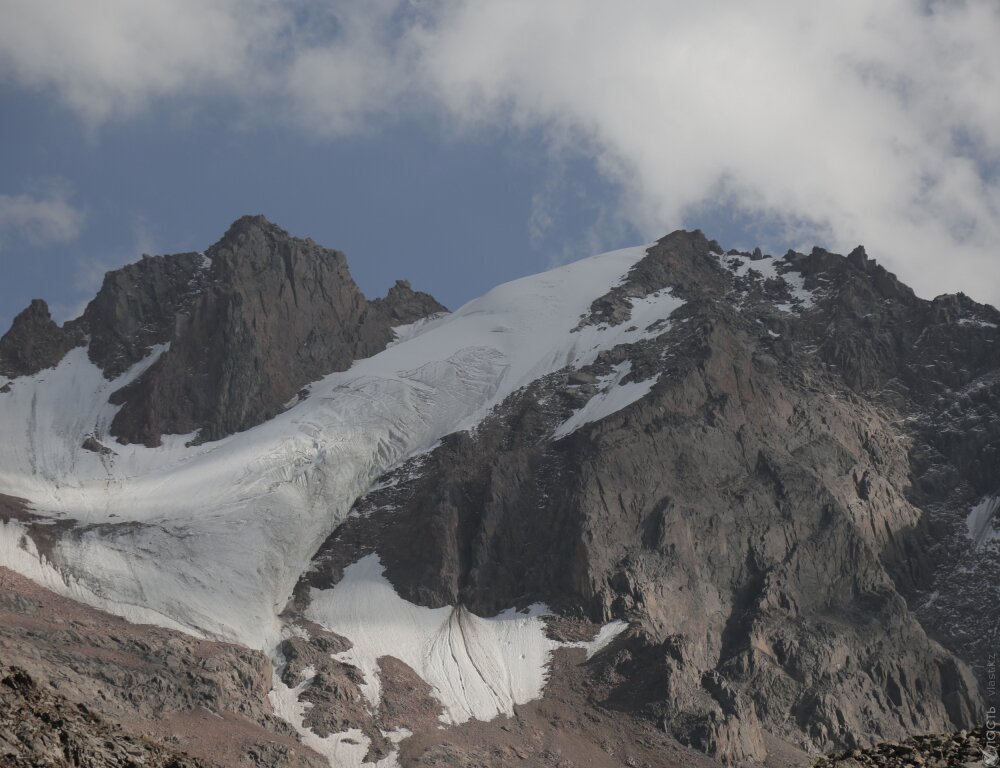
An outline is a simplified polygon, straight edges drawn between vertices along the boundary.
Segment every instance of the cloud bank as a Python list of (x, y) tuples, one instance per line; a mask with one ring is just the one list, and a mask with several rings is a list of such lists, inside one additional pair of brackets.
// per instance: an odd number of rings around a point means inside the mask
[(97, 8), (67, 0), (6, 0), (0, 36), (0, 74), (22, 87), (48, 90), (93, 126), (128, 116), (165, 100), (214, 103), (221, 98), (235, 105), (242, 120), (281, 120), (311, 134), (333, 138), (401, 119), (425, 118), (447, 132), (539, 131), (553, 152), (583, 154), (622, 189), (620, 214), (649, 237), (682, 225), (692, 227), (719, 210), (744, 224), (748, 237), (800, 246), (816, 241), (838, 250), (861, 243), (925, 295), (961, 289), (1000, 304), (1000, 6), (993, 0), (933, 2), (848, 0), (823, 6), (787, 0), (686, 3), (675, 0), (635, 0), (624, 6), (589, 0), (509, 0), (500, 4), (464, 0), (374, 0), (365, 3), (243, 0), (109, 0)]

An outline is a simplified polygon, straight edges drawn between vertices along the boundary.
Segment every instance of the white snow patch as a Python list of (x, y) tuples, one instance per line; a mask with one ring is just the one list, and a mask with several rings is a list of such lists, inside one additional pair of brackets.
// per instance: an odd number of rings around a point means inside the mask
[(975, 506), (971, 509), (966, 520), (968, 536), (972, 540), (974, 549), (978, 550), (989, 543), (1000, 540), (1000, 530), (997, 526), (997, 513), (1000, 509), (1000, 497), (989, 496), (984, 498)]
[(628, 624), (620, 620), (616, 620), (602, 626), (595, 638), (589, 641), (581, 641), (565, 643), (563, 647), (576, 647), (584, 649), (588, 660), (606, 648), (623, 632), (628, 628)]
[(576, 411), (553, 432), (553, 439), (559, 439), (573, 433), (584, 425), (601, 420), (619, 411), (637, 401), (649, 393), (658, 379), (658, 375), (643, 381), (624, 384), (620, 383), (631, 371), (631, 361), (626, 361), (615, 366), (614, 373), (598, 378), (598, 392), (581, 408)]
[(789, 262), (784, 258), (766, 257), (756, 260), (740, 255), (719, 255), (721, 262), (738, 277), (744, 277), (754, 272), (762, 282), (773, 279), (785, 282), (793, 301), (779, 303), (774, 306), (782, 312), (789, 313), (796, 309), (808, 309), (815, 305), (815, 296), (813, 292), (806, 289), (804, 278), (800, 273), (788, 268)]
[(994, 329), (998, 328), (997, 324), (978, 319), (970, 318), (963, 318), (958, 321), (960, 325)]
[(513, 715), (513, 706), (541, 697), (552, 651), (563, 646), (583, 647), (594, 654), (625, 627), (621, 622), (605, 627), (591, 643), (561, 643), (546, 637), (544, 617), (549, 610), (538, 603), (525, 612), (509, 609), (492, 618), (481, 618), (461, 607), (429, 608), (418, 606), (400, 597), (385, 576), (378, 554), (371, 554), (345, 569), (343, 579), (331, 590), (312, 590), (307, 617), (350, 641), (353, 647), (333, 658), (360, 668), (365, 678), (361, 689), (372, 709), (377, 706), (381, 690), (377, 660), (383, 656), (393, 656), (410, 666), (431, 688), (445, 710), (442, 721), (456, 724), (472, 719), (488, 721), (501, 714)]

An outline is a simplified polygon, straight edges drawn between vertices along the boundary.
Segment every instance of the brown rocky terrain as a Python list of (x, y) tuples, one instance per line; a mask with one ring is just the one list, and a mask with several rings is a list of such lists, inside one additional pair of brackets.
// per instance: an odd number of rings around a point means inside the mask
[(866, 750), (856, 750), (818, 760), (815, 764), (816, 768), (861, 768), (867, 766), (875, 766), (881, 768), (908, 768), (912, 766), (924, 766), (928, 768), (980, 768), (996, 764), (996, 749), (990, 746), (985, 728), (970, 732), (965, 730), (950, 734), (928, 735), (911, 738), (899, 743), (892, 742), (880, 744)]
[[(5, 568), (0, 568), (0, 667), (15, 681), (0, 692), (9, 708), (0, 705), (0, 765), (7, 765), (4, 748), (12, 750), (22, 762), (14, 765), (154, 766), (286, 766), (297, 768), (319, 768), (327, 762), (301, 745), (292, 727), (272, 714), (267, 694), (271, 687), (271, 664), (262, 654), (232, 645), (203, 640), (161, 628), (133, 624), (56, 595)], [(87, 758), (91, 762), (73, 762), (75, 754)], [(153, 761), (141, 764), (136, 754)]]
[(84, 703), (72, 704), (60, 695), (41, 689), (27, 672), (17, 667), (6, 669), (0, 666), (0, 764), (13, 768), (59, 768), (73, 766), (84, 768), (129, 768), (140, 765), (156, 768), (206, 768), (206, 763), (147, 739), (133, 737), (96, 715)]

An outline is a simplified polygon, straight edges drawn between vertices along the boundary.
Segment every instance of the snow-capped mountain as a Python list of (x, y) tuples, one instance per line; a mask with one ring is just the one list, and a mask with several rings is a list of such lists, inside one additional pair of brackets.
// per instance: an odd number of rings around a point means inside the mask
[[(400, 281), (384, 299), (366, 300), (351, 278), (344, 255), (292, 237), (261, 217), (246, 217), (205, 253), (149, 258), (111, 274), (81, 318), (59, 327), (35, 301), (0, 342), (0, 565), (91, 608), (209, 642), (240, 645), (271, 665), (265, 690), (241, 694), (258, 727), (285, 729), (332, 765), (531, 764), (793, 764), (816, 752), (974, 725), (984, 709), (982, 670), (1000, 617), (1000, 535), (993, 535), (1000, 488), (1000, 312), (958, 295), (923, 301), (859, 250), (850, 255), (729, 253), (699, 233), (675, 232), (654, 244), (595, 256), (501, 286), (453, 312)], [(302, 754), (289, 752), (255, 764), (309, 764)]]

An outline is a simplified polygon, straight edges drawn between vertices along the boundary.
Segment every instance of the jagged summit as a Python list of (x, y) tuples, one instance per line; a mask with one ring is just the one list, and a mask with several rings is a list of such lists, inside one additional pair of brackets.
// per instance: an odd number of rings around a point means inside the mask
[(159, 348), (163, 353), (140, 377), (111, 395), (112, 402), (122, 406), (111, 427), (112, 434), (121, 441), (158, 445), (163, 434), (197, 434), (197, 440), (214, 440), (261, 423), (274, 415), (308, 383), (383, 349), (394, 338), (391, 328), (446, 309), (429, 295), (413, 291), (406, 282), (396, 284), (385, 298), (368, 301), (352, 279), (344, 254), (291, 235), (261, 215), (238, 218), (204, 254), (192, 253), (149, 257), (107, 274), (99, 292), (80, 317), (61, 328), (51, 320), (44, 302), (34, 302), (0, 341), (0, 373), (12, 377), (30, 375), (59, 363), (70, 349), (87, 343), (88, 357), (113, 381)]

